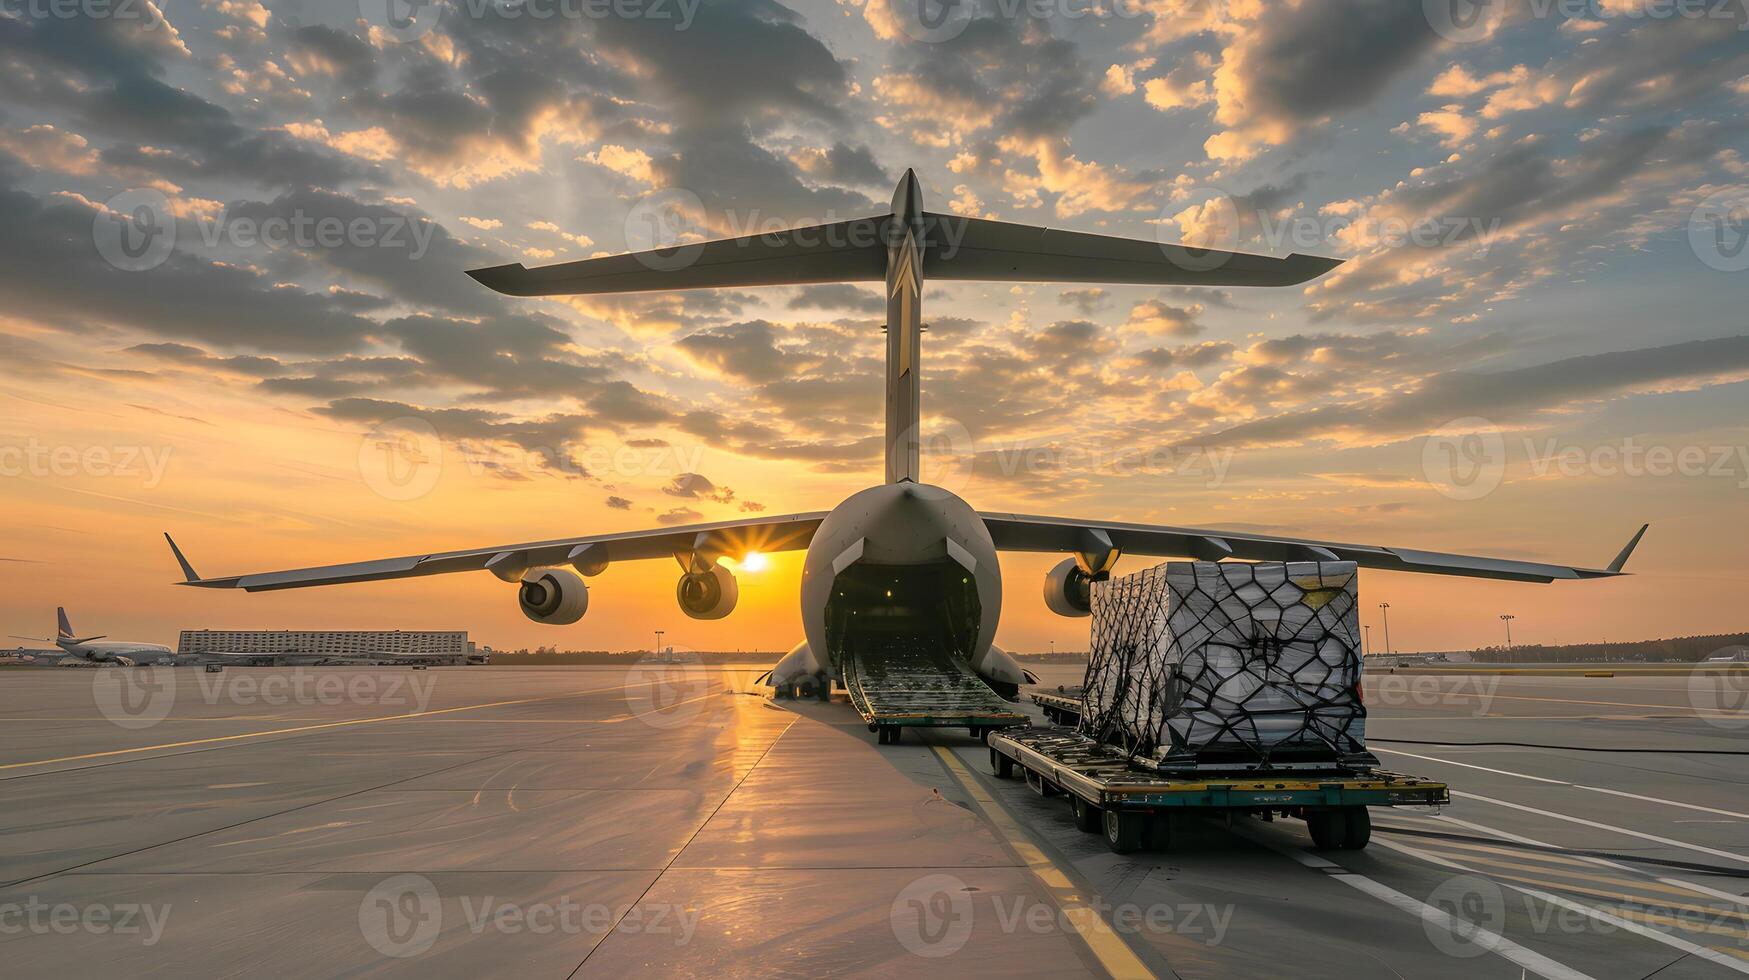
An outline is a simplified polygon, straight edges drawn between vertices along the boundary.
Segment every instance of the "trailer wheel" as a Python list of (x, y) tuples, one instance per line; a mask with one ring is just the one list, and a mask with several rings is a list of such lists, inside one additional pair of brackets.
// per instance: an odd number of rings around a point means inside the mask
[(1091, 833), (1099, 833), (1102, 828), (1102, 809), (1075, 795), (1071, 800), (1075, 825), (1081, 831)]
[(822, 676), (817, 682), (816, 693), (817, 698), (820, 702), (827, 703), (831, 702), (832, 688), (832, 682), (830, 678)]
[(1013, 779), (1014, 761), (991, 748), (989, 752), (992, 771), (999, 779)]
[(1126, 812), (1115, 809), (1107, 809), (1103, 812), (1104, 836), (1109, 849), (1116, 853), (1124, 854), (1133, 852), (1141, 848), (1145, 822), (1144, 814), (1133, 812)]
[(1347, 836), (1348, 818), (1344, 811), (1335, 809), (1320, 809), (1307, 811), (1306, 822), (1315, 847), (1321, 850), (1340, 849), (1344, 847)]
[(1370, 841), (1371, 827), (1370, 812), (1366, 806), (1354, 806), (1347, 809), (1345, 816), (1345, 835), (1341, 847), (1350, 850), (1363, 850)]
[(878, 743), (883, 745), (892, 744), (896, 739), (894, 738), (895, 730), (890, 726), (879, 726), (877, 730), (877, 737)]

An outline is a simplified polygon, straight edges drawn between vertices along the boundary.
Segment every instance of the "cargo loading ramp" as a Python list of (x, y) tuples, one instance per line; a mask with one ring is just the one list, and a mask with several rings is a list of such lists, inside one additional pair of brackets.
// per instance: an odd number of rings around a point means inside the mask
[(922, 641), (894, 641), (845, 653), (842, 666), (843, 682), (852, 704), (882, 744), (896, 743), (905, 727), (965, 727), (977, 738), (994, 729), (1026, 724), (1030, 720), (993, 691), (961, 658)]

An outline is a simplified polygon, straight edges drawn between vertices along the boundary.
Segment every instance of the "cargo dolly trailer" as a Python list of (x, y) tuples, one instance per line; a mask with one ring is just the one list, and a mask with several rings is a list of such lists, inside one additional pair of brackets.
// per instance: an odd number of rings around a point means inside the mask
[(1166, 773), (1131, 758), (1123, 751), (1068, 729), (1011, 728), (988, 735), (991, 769), (998, 778), (1022, 777), (1040, 796), (1064, 796), (1073, 808), (1076, 825), (1083, 831), (1101, 833), (1113, 852), (1127, 853), (1143, 849), (1162, 851), (1170, 849), (1170, 817), (1174, 813), (1251, 814), (1272, 820), (1277, 814), (1306, 820), (1315, 845), (1321, 849), (1362, 850), (1371, 838), (1371, 806), (1435, 806), (1450, 803), (1450, 791), (1445, 783), (1374, 768), (1256, 770), (1240, 773)]

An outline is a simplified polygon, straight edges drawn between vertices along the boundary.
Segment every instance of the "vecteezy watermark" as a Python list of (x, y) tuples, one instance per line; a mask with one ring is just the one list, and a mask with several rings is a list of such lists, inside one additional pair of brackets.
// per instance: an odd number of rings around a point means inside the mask
[(1660, 932), (1679, 935), (1685, 931), (1708, 935), (1738, 935), (1745, 905), (1722, 900), (1713, 905), (1698, 904), (1687, 898), (1678, 901), (1644, 900), (1633, 894), (1622, 894), (1609, 901), (1588, 900), (1584, 903), (1551, 901), (1545, 895), (1518, 887), (1504, 886), (1484, 876), (1465, 873), (1443, 880), (1426, 899), (1435, 914), (1423, 915), (1423, 927), (1430, 942), (1438, 950), (1455, 958), (1472, 958), (1496, 951), (1504, 942), (1503, 930), (1509, 917), (1515, 933), (1525, 932), (1534, 937), (1560, 936), (1577, 937), (1609, 936), (1621, 932), (1643, 932), (1643, 923), (1654, 923)]
[(715, 689), (709, 670), (694, 651), (674, 652), (671, 647), (639, 658), (627, 672), (623, 680), (623, 692), (628, 708), (639, 721), (654, 728), (670, 729), (688, 726), (702, 713)]
[(0, 936), (33, 935), (111, 935), (137, 938), (139, 946), (154, 947), (161, 939), (171, 911), (171, 905), (140, 903), (83, 904), (65, 902), (46, 902), (32, 894), (21, 901), (0, 902)]
[(1749, 188), (1740, 186), (1717, 191), (1704, 198), (1691, 213), (1689, 225), (1690, 245), (1697, 257), (1710, 268), (1727, 272), (1741, 272), (1749, 269)]
[[(643, 195), (629, 209), (622, 226), (626, 246), (644, 266), (663, 272), (688, 268), (701, 257), (708, 241), (722, 239), (715, 248), (728, 249), (781, 245), (803, 250), (827, 250), (898, 246), (915, 229), (859, 214), (847, 220), (830, 210), (815, 218), (795, 220), (755, 209), (708, 211), (697, 194), (684, 188), (666, 188)], [(918, 245), (936, 256), (952, 258), (970, 227), (968, 219), (955, 215), (932, 214), (923, 224)]]
[(1313, 215), (1298, 214), (1279, 217), (1259, 208), (1255, 213), (1261, 239), (1274, 251), (1293, 251), (1319, 249), (1338, 239), (1390, 249), (1414, 248), (1429, 249), (1472, 246), (1483, 256), (1489, 251), (1503, 223), (1500, 217), (1448, 215), (1422, 215), (1410, 216), (1367, 212), (1356, 215), (1332, 213)]
[(446, 4), (440, 0), (358, 0), (359, 17), (376, 37), (395, 42), (414, 41), (429, 33), (441, 20)]
[(1726, 647), (1709, 656), (1709, 661), (1724, 655), (1734, 655), (1733, 661), (1714, 662), (1711, 666), (1704, 662), (1690, 673), (1687, 686), (1689, 702), (1703, 720), (1718, 728), (1732, 730), (1749, 727), (1749, 647)]
[(40, 479), (90, 477), (136, 480), (145, 488), (154, 488), (161, 484), (171, 459), (172, 446), (47, 444), (33, 437), (18, 445), (0, 445), (0, 478), (29, 477)]
[(1422, 674), (1386, 674), (1379, 676), (1368, 698), (1369, 707), (1391, 706), (1396, 707), (1469, 707), (1472, 717), (1484, 717), (1489, 713), (1502, 679), (1498, 675), (1446, 677)]
[[(678, 947), (692, 941), (702, 914), (699, 910), (668, 903), (611, 904), (580, 900), (568, 894), (537, 902), (511, 902), (492, 895), (459, 894), (448, 896), (468, 934), (602, 936), (611, 933), (664, 937)], [(446, 916), (446, 898), (429, 878), (416, 874), (399, 874), (381, 881), (364, 895), (357, 910), (361, 935), (372, 948), (387, 957), (410, 958), (429, 952), (440, 937)]]
[[(1749, 445), (1683, 445), (1646, 444), (1631, 436), (1616, 442), (1587, 445), (1563, 444), (1559, 439), (1526, 437), (1516, 444), (1530, 478), (1557, 476), (1567, 478), (1707, 478), (1731, 480), (1738, 489), (1749, 489)], [(1422, 462), (1424, 481), (1444, 495), (1459, 500), (1477, 500), (1490, 494), (1504, 482), (1510, 447), (1502, 430), (1485, 418), (1469, 417), (1451, 421), (1428, 436), (1423, 446)]]
[(436, 487), (443, 470), (443, 441), (430, 423), (418, 417), (401, 417), (379, 423), (361, 438), (357, 453), (358, 470), (365, 484), (380, 496), (393, 501), (410, 501), (424, 496)]
[(907, 951), (920, 957), (933, 959), (950, 956), (964, 948), (980, 920), (1003, 935), (1078, 934), (1086, 924), (1076, 921), (1086, 914), (1097, 915), (1112, 931), (1125, 935), (1174, 935), (1199, 939), (1211, 946), (1221, 944), (1235, 914), (1235, 906), (1192, 903), (1111, 903), (1094, 896), (1083, 908), (1071, 909), (1024, 895), (1003, 895), (975, 890), (955, 875), (938, 872), (915, 879), (897, 893), (889, 907), (889, 923), (896, 939)]
[(1506, 917), (1506, 898), (1500, 886), (1489, 878), (1465, 874), (1446, 879), (1429, 894), (1426, 904), (1444, 913), (1445, 918), (1423, 916), (1423, 924), (1426, 935), (1435, 948), (1449, 956), (1460, 958), (1470, 958), (1486, 954), (1498, 947)]
[(1504, 477), (1506, 458), (1504, 434), (1490, 421), (1479, 417), (1467, 417), (1450, 421), (1428, 436), (1423, 446), (1422, 467), (1425, 481), (1446, 496), (1458, 500), (1475, 500), (1486, 496), (1499, 486)]
[(148, 29), (155, 29), (166, 23), (162, 11), (150, 0), (0, 0), (0, 18), (19, 20), (105, 20), (138, 22)]
[(1718, 20), (1738, 23), (1738, 30), (1749, 28), (1749, 3), (1744, 0), (1637, 0), (1633, 2), (1613, 2), (1609, 0), (1423, 0), (1423, 9), (1428, 22), (1436, 33), (1452, 43), (1466, 44), (1487, 40), (1506, 21), (1509, 11), (1516, 9), (1524, 20), (1613, 21), (1640, 22), (1666, 20)]
[(1211, 271), (1224, 265), (1230, 258), (1242, 235), (1242, 216), (1235, 200), (1221, 188), (1198, 186), (1176, 193), (1154, 221), (1156, 237), (1167, 259), (1190, 271)]
[(243, 707), (326, 706), (349, 705), (401, 708), (413, 713), (428, 708), (436, 685), (436, 674), (386, 673), (351, 668), (337, 669), (303, 668), (263, 674), (229, 671), (196, 673), (192, 690), (185, 690), (178, 679), (188, 672), (167, 665), (93, 671), (93, 699), (103, 717), (119, 727), (134, 730), (152, 727), (168, 717), (179, 699), (191, 703)]
[(674, 31), (689, 30), (704, 0), (458, 0), (359, 0), (360, 19), (381, 37), (393, 41), (411, 41), (422, 37), (439, 24), (446, 12), (477, 21), (492, 19), (511, 21), (527, 20), (538, 22), (569, 21), (637, 20), (669, 24)]
[(908, 38), (923, 43), (943, 43), (958, 37), (979, 17), (1014, 21), (1026, 19), (1048, 31), (1055, 38), (1069, 40), (1090, 26), (1117, 20), (1136, 20), (1147, 12), (1147, 4), (1141, 0), (979, 0), (868, 0), (886, 5), (891, 19)]
[(93, 242), (101, 258), (118, 270), (130, 272), (146, 271), (162, 265), (174, 251), (177, 221), (167, 196), (156, 189), (132, 189), (111, 197), (93, 218)]
[(259, 215), (222, 210), (217, 215), (178, 220), (168, 197), (154, 189), (125, 191), (109, 199), (94, 217), (93, 240), (100, 257), (118, 270), (132, 272), (148, 271), (162, 265), (173, 252), (179, 224), (190, 223), (202, 244), (211, 249), (224, 245), (239, 249), (294, 248), (302, 250), (377, 249), (399, 251), (414, 262), (426, 255), (438, 226), (433, 222), (392, 213), (348, 216), (312, 214), (299, 207), (288, 214)]

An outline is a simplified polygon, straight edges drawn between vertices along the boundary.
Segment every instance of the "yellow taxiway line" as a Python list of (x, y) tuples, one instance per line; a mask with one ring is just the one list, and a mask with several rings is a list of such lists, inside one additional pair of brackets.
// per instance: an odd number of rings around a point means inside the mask
[(952, 752), (944, 746), (934, 746), (933, 750), (978, 808), (1020, 858), (1028, 870), (1062, 911), (1065, 917), (1108, 974), (1117, 978), (1154, 978), (1155, 974), (1084, 899), (1069, 877), (1050, 860), (1013, 818), (990, 796)]

